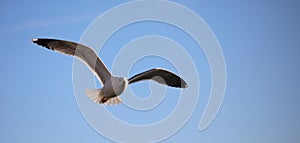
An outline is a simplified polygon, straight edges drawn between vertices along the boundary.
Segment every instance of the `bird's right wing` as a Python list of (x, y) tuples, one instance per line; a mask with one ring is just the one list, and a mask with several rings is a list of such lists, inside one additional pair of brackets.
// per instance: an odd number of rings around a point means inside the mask
[(101, 81), (103, 85), (106, 81), (110, 79), (111, 75), (111, 74), (101, 60), (94, 51), (94, 50), (84, 45), (73, 42), (61, 40), (53, 39), (32, 39), (33, 43), (37, 43), (36, 44), (47, 48), (48, 49), (56, 51), (65, 54), (69, 55), (74, 56), (79, 59), (88, 66), (91, 71), (95, 74), (99, 81)]

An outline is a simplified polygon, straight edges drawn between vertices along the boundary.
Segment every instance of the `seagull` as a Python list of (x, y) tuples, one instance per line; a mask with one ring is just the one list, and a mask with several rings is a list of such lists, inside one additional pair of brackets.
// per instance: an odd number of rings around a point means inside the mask
[(94, 102), (100, 104), (110, 105), (114, 105), (118, 104), (122, 102), (119, 96), (124, 92), (128, 85), (139, 81), (148, 80), (152, 80), (165, 85), (177, 88), (187, 88), (188, 86), (186, 82), (182, 78), (167, 70), (159, 68), (154, 68), (135, 75), (127, 80), (125, 77), (114, 76), (107, 68), (100, 58), (97, 55), (93, 49), (85, 45), (69, 41), (63, 40), (43, 38), (33, 38), (32, 41), (34, 43), (41, 46), (54, 51), (75, 57), (84, 63), (93, 73), (102, 84), (102, 89), (86, 89), (85, 92), (88, 97)]

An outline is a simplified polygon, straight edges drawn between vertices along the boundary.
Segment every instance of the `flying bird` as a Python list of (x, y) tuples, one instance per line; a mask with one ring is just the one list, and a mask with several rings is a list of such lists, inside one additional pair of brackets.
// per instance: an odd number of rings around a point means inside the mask
[(186, 82), (181, 78), (173, 73), (167, 70), (158, 68), (151, 69), (144, 72), (138, 74), (132, 77), (127, 80), (125, 77), (121, 77), (115, 76), (110, 72), (102, 61), (97, 55), (94, 50), (87, 46), (77, 43), (69, 41), (53, 39), (37, 38), (39, 39), (33, 38), (32, 42), (51, 50), (61, 53), (76, 57), (84, 63), (93, 73), (102, 84), (102, 89), (86, 89), (85, 92), (86, 94), (93, 102), (101, 104), (111, 105), (118, 104), (122, 102), (118, 95), (123, 93), (129, 83), (130, 84), (144, 80), (153, 80), (159, 83), (169, 86), (177, 88), (184, 88), (188, 87)]

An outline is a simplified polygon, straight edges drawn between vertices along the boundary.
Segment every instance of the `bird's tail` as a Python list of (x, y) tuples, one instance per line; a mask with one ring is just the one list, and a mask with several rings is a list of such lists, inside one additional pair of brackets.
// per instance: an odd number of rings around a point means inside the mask
[(107, 98), (109, 97), (104, 97), (104, 94), (103, 94), (101, 89), (86, 89), (85, 91), (87, 96), (94, 102), (100, 104), (110, 105), (114, 105), (118, 104), (122, 102), (120, 98), (119, 97)]
[(101, 89), (86, 89), (85, 92), (86, 94), (93, 102), (98, 103), (104, 103), (108, 100), (106, 99), (105, 101), (105, 98), (103, 94), (102, 93)]

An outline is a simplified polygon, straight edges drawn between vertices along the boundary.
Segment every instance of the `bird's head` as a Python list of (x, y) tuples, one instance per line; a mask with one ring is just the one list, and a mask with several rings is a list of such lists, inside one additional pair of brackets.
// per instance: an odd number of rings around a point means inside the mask
[(121, 94), (127, 87), (128, 83), (128, 80), (126, 78), (122, 77), (114, 77), (116, 78), (112, 79), (112, 83), (113, 85), (114, 91), (116, 94), (117, 95)]

